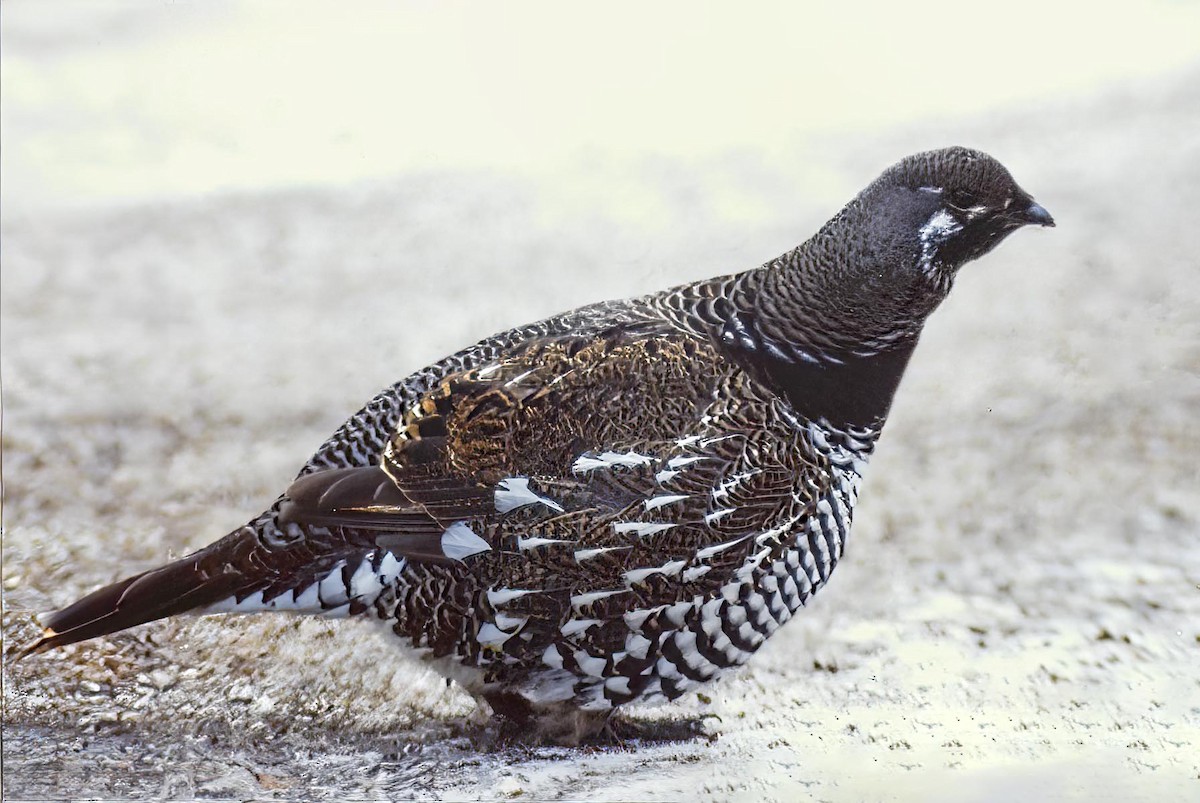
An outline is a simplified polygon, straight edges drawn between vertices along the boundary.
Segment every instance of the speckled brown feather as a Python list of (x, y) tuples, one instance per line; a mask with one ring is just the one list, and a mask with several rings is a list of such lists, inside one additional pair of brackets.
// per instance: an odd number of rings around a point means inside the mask
[[(603, 623), (570, 644), (598, 655), (617, 649), (624, 627), (608, 625), (630, 609), (649, 608), (715, 593), (750, 551), (750, 541), (721, 554), (707, 574), (685, 583), (658, 574), (576, 612), (567, 601), (572, 595), (627, 587), (622, 575), (632, 566), (657, 566), (693, 557), (699, 550), (734, 538), (747, 527), (793, 511), (788, 499), (800, 483), (817, 499), (832, 482), (829, 463), (812, 454), (789, 423), (770, 407), (778, 402), (758, 392), (738, 365), (689, 333), (643, 328), (610, 330), (595, 338), (565, 337), (530, 343), (525, 351), (488, 366), (448, 377), (410, 408), (382, 460), (389, 477), (409, 497), (410, 476), (456, 480), (462, 496), (440, 496), (435, 503), (411, 501), (407, 511), (423, 510), (442, 525), (464, 519), (494, 547), (456, 572), (436, 571), (410, 586), (436, 586), (425, 598), (466, 595), (454, 614), (446, 605), (441, 616), (429, 616), (415, 590), (397, 607), (397, 627), (439, 655), (454, 650), (473, 658), (471, 613), (488, 587), (538, 589), (505, 606), (509, 615), (529, 617), (518, 640), (506, 641), (505, 654), (518, 663), (496, 664), (494, 678), (529, 670), (572, 617), (582, 613)], [(578, 476), (571, 468), (581, 453), (609, 450), (668, 455), (685, 452), (674, 441), (687, 436), (719, 440), (706, 448), (704, 460), (671, 488), (687, 499), (655, 512), (644, 511), (644, 502), (659, 490), (655, 465)], [(530, 477), (532, 487), (563, 505), (567, 512), (521, 508), (506, 514), (478, 510), (479, 489), (514, 475)], [(754, 446), (758, 472), (729, 498), (737, 514), (711, 523), (704, 519), (715, 511), (709, 491), (727, 477), (747, 469), (747, 446)], [(363, 486), (341, 483), (348, 495), (323, 498), (325, 506), (353, 511), (369, 507), (377, 500), (355, 495)], [(672, 522), (672, 529), (649, 537), (615, 532), (613, 524)], [(283, 515), (288, 522), (310, 523), (291, 491)], [(522, 553), (517, 540), (541, 537), (561, 542)], [(380, 519), (375, 512), (372, 530), (404, 528), (403, 519)], [(611, 553), (578, 564), (575, 551), (612, 548)], [(420, 430), (433, 433), (434, 445), (426, 444)]]

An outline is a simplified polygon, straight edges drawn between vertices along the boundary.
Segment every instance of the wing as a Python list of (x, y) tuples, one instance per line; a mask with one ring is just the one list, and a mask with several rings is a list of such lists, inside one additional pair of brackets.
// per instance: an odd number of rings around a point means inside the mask
[[(519, 352), (446, 377), (408, 408), (377, 466), (319, 471), (302, 477), (286, 492), (280, 523), (333, 529), (345, 542), (374, 544), (407, 559), (414, 573), (397, 593), (396, 628), (441, 655), (456, 650), (471, 659), (488, 652), (539, 661), (551, 646), (575, 660), (620, 653), (630, 630), (628, 616), (648, 616), (678, 603), (712, 599), (733, 583), (749, 582), (786, 553), (830, 489), (831, 469), (797, 425), (785, 403), (754, 381), (707, 342), (673, 329), (616, 327), (597, 336), (544, 339)], [(822, 579), (840, 552), (840, 542), (812, 545)], [(648, 619), (638, 626), (643, 635), (673, 623)]]
[[(447, 564), (490, 550), (526, 559), (555, 550), (530, 548), (565, 544), (586, 555), (625, 552), (621, 565), (647, 567), (655, 560), (670, 564), (722, 543), (721, 539), (769, 529), (777, 519), (799, 516), (828, 489), (829, 473), (792, 425), (782, 420), (777, 398), (761, 389), (706, 342), (668, 327), (615, 326), (597, 336), (545, 338), (517, 353), (447, 377), (408, 409), (377, 466), (322, 471), (303, 476), (289, 489), (279, 515), (282, 523), (347, 528), (373, 534), (373, 541), (412, 560)], [(732, 561), (744, 557), (749, 545), (728, 550)], [(703, 577), (698, 567), (686, 577)]]

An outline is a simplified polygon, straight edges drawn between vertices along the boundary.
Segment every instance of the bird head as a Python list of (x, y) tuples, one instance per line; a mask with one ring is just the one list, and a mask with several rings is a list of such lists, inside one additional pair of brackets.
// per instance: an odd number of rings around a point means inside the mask
[(911, 233), (915, 223), (916, 242), (911, 244), (918, 269), (937, 282), (948, 284), (962, 265), (987, 253), (1012, 232), (1026, 225), (1055, 226), (1050, 213), (1018, 186), (1006, 168), (988, 154), (962, 147), (951, 147), (916, 154), (901, 161), (885, 172), (869, 191), (869, 205), (873, 201), (893, 210), (891, 219)]
[(946, 297), (962, 264), (986, 254), (1010, 233), (1025, 225), (1054, 226), (1052, 216), (1017, 185), (1008, 170), (987, 154), (960, 146), (910, 155), (888, 169), (802, 245), (758, 269), (740, 275), (721, 327), (722, 343), (741, 352), (746, 363), (788, 394), (795, 408), (805, 416), (878, 424), (885, 418), (895, 389), (928, 317)]
[(737, 304), (754, 309), (757, 330), (774, 343), (787, 343), (816, 360), (851, 354), (863, 356), (903, 345), (911, 350), (928, 317), (947, 296), (962, 265), (987, 253), (1012, 232), (1026, 225), (1054, 226), (1052, 216), (1019, 187), (1005, 167), (987, 154), (959, 146), (913, 154), (887, 169), (804, 244), (740, 278)]

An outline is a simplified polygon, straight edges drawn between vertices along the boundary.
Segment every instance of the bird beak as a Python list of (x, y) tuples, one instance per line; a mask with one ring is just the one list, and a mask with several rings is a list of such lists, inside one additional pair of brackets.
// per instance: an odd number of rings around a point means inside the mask
[(1023, 210), (1012, 216), (1023, 224), (1034, 224), (1049, 227), (1054, 227), (1055, 223), (1054, 219), (1046, 209), (1034, 201), (1030, 200), (1029, 205)]

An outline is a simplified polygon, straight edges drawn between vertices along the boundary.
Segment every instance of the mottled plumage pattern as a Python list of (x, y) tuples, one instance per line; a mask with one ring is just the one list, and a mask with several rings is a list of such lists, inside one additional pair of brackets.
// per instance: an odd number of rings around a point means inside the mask
[(994, 159), (956, 147), (910, 157), (884, 173), (808, 242), (762, 267), (626, 302), (598, 304), (490, 338), (407, 378), (372, 400), (321, 447), (274, 506), (243, 528), (184, 560), (110, 586), (45, 619), (46, 633), (32, 650), (68, 643), (174, 613), (279, 610), (374, 617), (509, 718), (566, 708), (602, 713), (634, 699), (675, 698), (743, 663), (827, 581), (844, 550), (863, 473), (924, 320), (948, 293), (957, 269), (1023, 224), (1053, 223)]

